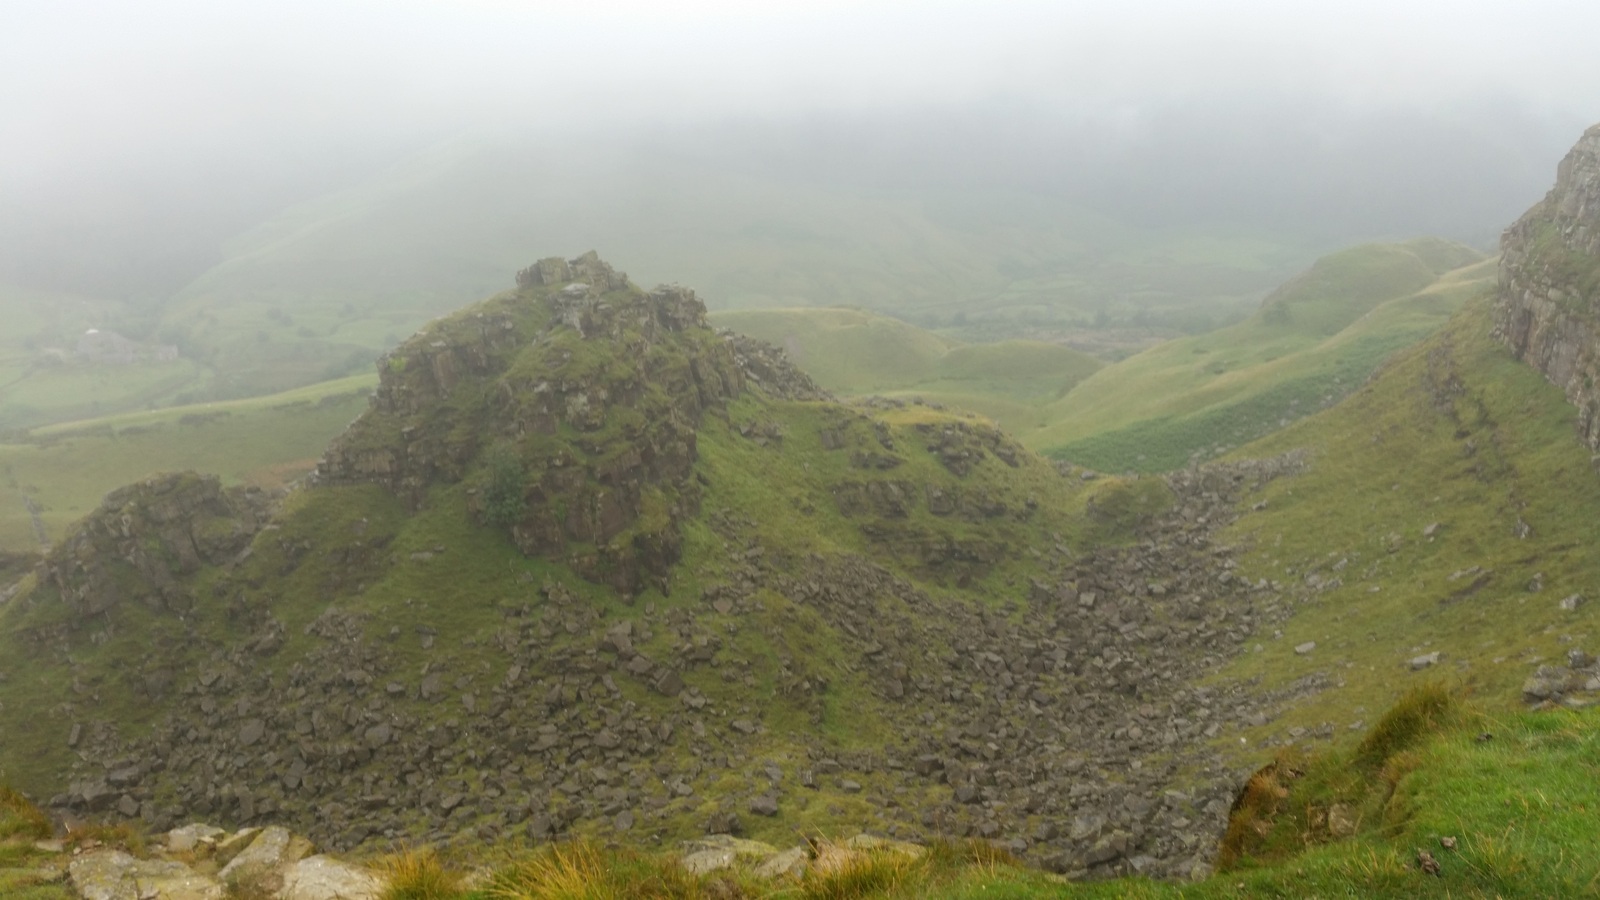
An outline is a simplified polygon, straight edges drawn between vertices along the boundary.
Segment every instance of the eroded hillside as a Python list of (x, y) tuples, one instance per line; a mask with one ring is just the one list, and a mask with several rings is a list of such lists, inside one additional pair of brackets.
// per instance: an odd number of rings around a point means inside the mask
[[(645, 292), (592, 256), (537, 263), (514, 289), (431, 325), (385, 359), (371, 409), (328, 449), (313, 485), (290, 493), (269, 520), (195, 476), (156, 477), (119, 494), (47, 557), (46, 570), (5, 606), (0, 773), (72, 812), (166, 824), (193, 818), (289, 824), (334, 847), (377, 841), (589, 834), (647, 845), (727, 830), (778, 839), (819, 827), (987, 837), (1063, 872), (1185, 874), (1207, 865), (1239, 775), (1208, 748), (1257, 720), (1262, 701), (1240, 682), (1201, 684), (1259, 625), (1271, 586), (1240, 577), (1232, 550), (1214, 540), (1240, 495), (1299, 465), (1294, 456), (1155, 479), (1070, 478), (982, 420), (897, 401), (838, 404), (761, 342), (709, 330), (693, 293), (674, 287)], [(208, 517), (179, 528), (161, 498), (192, 491)], [(131, 563), (73, 567), (72, 554), (108, 541)]]

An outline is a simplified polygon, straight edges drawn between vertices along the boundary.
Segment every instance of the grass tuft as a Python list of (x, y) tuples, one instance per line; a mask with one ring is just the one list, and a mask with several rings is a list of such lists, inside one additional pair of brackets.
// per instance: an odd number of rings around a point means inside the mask
[[(667, 900), (698, 900), (714, 896), (674, 857), (646, 857), (625, 851), (607, 852), (586, 840), (572, 843), (553, 845), (498, 872), (490, 883), (487, 895), (508, 900)], [(731, 900), (742, 895), (718, 891), (716, 897)]]
[(876, 848), (860, 850), (830, 843), (823, 843), (818, 846), (818, 857), (799, 884), (799, 894), (805, 900), (852, 900), (893, 894), (918, 875), (925, 866), (922, 859), (896, 849)]
[(66, 832), (65, 843), (71, 849), (85, 848), (97, 845), (121, 847), (137, 857), (146, 854), (146, 835), (129, 822), (113, 824), (84, 822), (70, 826)]
[(1455, 699), (1443, 685), (1435, 682), (1413, 688), (1400, 698), (1371, 729), (1357, 747), (1353, 758), (1356, 763), (1370, 770), (1382, 769), (1398, 754), (1415, 745), (1424, 737), (1438, 730), (1457, 707)]
[(7, 786), (0, 785), (0, 839), (16, 837), (36, 839), (49, 838), (54, 832), (54, 824), (48, 816), (24, 795)]
[(431, 848), (405, 850), (384, 858), (376, 867), (387, 883), (380, 900), (447, 900), (463, 896), (461, 875), (447, 868)]

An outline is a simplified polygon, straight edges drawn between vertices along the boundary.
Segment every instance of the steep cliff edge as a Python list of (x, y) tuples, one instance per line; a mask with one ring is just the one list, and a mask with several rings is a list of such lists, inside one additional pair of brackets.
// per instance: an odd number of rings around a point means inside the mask
[(1579, 411), (1578, 426), (1583, 441), (1591, 450), (1600, 451), (1600, 394), (1595, 381), (1600, 372), (1600, 124), (1590, 128), (1559, 165), (1556, 184), (1549, 193), (1506, 231), (1503, 237), (1499, 296), (1495, 311), (1495, 336), (1509, 346), (1514, 355), (1537, 369), (1562, 389)]

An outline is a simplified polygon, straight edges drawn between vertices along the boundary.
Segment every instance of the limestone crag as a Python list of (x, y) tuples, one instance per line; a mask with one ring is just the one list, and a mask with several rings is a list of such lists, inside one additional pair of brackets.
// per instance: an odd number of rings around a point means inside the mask
[(809, 375), (794, 365), (781, 349), (767, 342), (721, 328), (717, 333), (728, 342), (746, 382), (755, 385), (771, 396), (787, 400), (833, 400), (832, 395), (817, 385)]
[(42, 560), (39, 579), (53, 587), (61, 600), (77, 617), (85, 618), (105, 612), (122, 602), (135, 601), (158, 610), (182, 611), (194, 604), (181, 580), (204, 566), (222, 564), (236, 559), (267, 520), (278, 498), (257, 488), (223, 489), (217, 477), (180, 473), (155, 476), (114, 491)]
[(1591, 450), (1600, 451), (1600, 317), (1600, 127), (1591, 127), (1559, 165), (1556, 184), (1543, 200), (1528, 211), (1503, 234), (1499, 292), (1495, 310), (1495, 334), (1519, 358), (1543, 372), (1577, 408), (1580, 437)]
[[(586, 576), (630, 595), (648, 583), (662, 583), (679, 555), (679, 523), (698, 508), (698, 491), (690, 476), (697, 455), (696, 431), (704, 414), (717, 413), (746, 387), (734, 347), (706, 327), (704, 305), (687, 289), (663, 286), (645, 294), (591, 253), (573, 260), (546, 259), (518, 274), (519, 290), (426, 329), (387, 357), (372, 408), (329, 448), (316, 476), (325, 485), (375, 480), (417, 507), (431, 486), (477, 476), (482, 485), (476, 509), (481, 517), (503, 524), (524, 554), (562, 559)], [(778, 389), (803, 389), (808, 380), (765, 367)]]

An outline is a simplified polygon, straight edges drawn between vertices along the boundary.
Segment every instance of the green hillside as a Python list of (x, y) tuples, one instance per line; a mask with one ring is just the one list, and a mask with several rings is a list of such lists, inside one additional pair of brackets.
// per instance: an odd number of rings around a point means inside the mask
[(1058, 344), (1012, 339), (971, 345), (929, 332), (899, 320), (865, 311), (826, 308), (734, 311), (715, 314), (711, 319), (716, 325), (766, 340), (780, 347), (824, 387), (842, 396), (876, 395), (908, 399), (916, 398), (982, 414), (1009, 429), (1018, 430), (1034, 422), (1040, 408), (1059, 397), (1103, 365), (1094, 358)]
[(307, 473), (328, 442), (365, 408), (376, 376), (361, 375), (280, 394), (246, 400), (181, 406), (60, 424), (14, 433), (0, 443), (0, 553), (37, 551), (41, 540), (58, 541), (70, 525), (94, 509), (108, 492), (162, 470), (189, 469), (220, 475), (227, 483), (278, 487)]
[[(100, 575), (47, 567), (0, 614), (9, 659), (27, 660), (28, 679), (0, 678), (0, 703), (31, 726), (0, 730), (3, 777), (47, 794), (58, 783), (62, 733), (94, 760), (161, 754), (178, 780), (152, 772), (129, 794), (159, 822), (179, 809), (297, 821), (334, 845), (359, 846), (371, 830), (306, 814), (274, 777), (244, 795), (197, 792), (191, 780), (230, 754), (288, 754), (329, 787), (346, 777), (316, 761), (340, 760), (383, 797), (377, 819), (393, 833), (439, 841), (466, 825), (480, 842), (515, 841), (527, 830), (659, 848), (741, 812), (740, 830), (775, 846), (849, 827), (926, 836), (916, 817), (958, 816), (947, 835), (981, 835), (985, 816), (948, 799), (955, 782), (918, 780), (902, 760), (985, 773), (982, 749), (926, 752), (1005, 729), (1005, 760), (1106, 751), (1028, 742), (1034, 715), (1103, 684), (1107, 647), (1180, 647), (1185, 634), (1214, 635), (1212, 619), (1184, 626), (1190, 577), (1231, 588), (1204, 601), (1240, 645), (1199, 669), (1173, 654), (1176, 694), (1146, 675), (1132, 687), (1120, 734), (1192, 696), (1229, 699), (1175, 762), (1173, 744), (1138, 757), (1186, 800), (1171, 812), (1198, 816), (1204, 783), (1188, 767), (1262, 768), (1233, 809), (1219, 873), (1188, 886), (1131, 880), (1081, 886), (954, 841), (912, 861), (864, 854), (878, 886), (861, 894), (811, 874), (791, 888), (840, 896), (1572, 895), (1587, 890), (1594, 747), (1593, 711), (1520, 712), (1527, 691), (1585, 704), (1596, 607), (1584, 595), (1600, 575), (1586, 511), (1600, 504), (1600, 486), (1561, 393), (1491, 340), (1488, 300), (1448, 296), (1477, 286), (1479, 263), (1345, 320), (1281, 291), (1290, 311), (1317, 310), (1321, 354), (1409, 320), (1416, 329), (1456, 307), (1444, 328), (1397, 352), (1345, 399), (1228, 455), (1227, 465), (1285, 459), (1287, 475), (1244, 478), (1245, 494), (1205, 507), (1225, 467), (1181, 479), (1067, 479), (975, 419), (909, 404), (867, 410), (811, 399), (809, 381), (692, 325), (693, 298), (671, 290), (645, 298), (581, 259), (598, 295), (526, 286), (436, 323), (386, 360), (373, 409), (329, 449), (322, 485), (299, 491), (238, 554), (240, 504), (191, 477), (145, 482), (74, 530), (62, 558), (135, 561)], [(910, 347), (897, 366), (1005, 382), (1038, 370), (1040, 360), (949, 345), (880, 318), (786, 313), (792, 331)], [(1029, 861), (1080, 874), (1110, 838), (1037, 838), (1066, 808), (1023, 815)], [(1007, 646), (1057, 639), (1078, 665), (1063, 681), (983, 663)], [(221, 561), (167, 571), (168, 532), (141, 533), (140, 515), (162, 523), (196, 515), (195, 546), (218, 540)], [(122, 440), (184, 424), (164, 411), (40, 434)], [(671, 860), (595, 852), (594, 878), (664, 877)], [(439, 769), (443, 792), (382, 773), (390, 752)], [(175, 684), (195, 690), (217, 711), (194, 719), (161, 705)], [(530, 768), (507, 775), (498, 745), (540, 747)], [(744, 873), (721, 897), (792, 889)], [(533, 870), (508, 866), (497, 883), (539, 895)], [(993, 797), (1059, 796), (1065, 784), (1005, 795), (1010, 769), (997, 769)], [(234, 406), (237, 418), (295, 409), (286, 398)], [(712, 881), (673, 875), (681, 897), (709, 896)], [(971, 656), (979, 678), (936, 687)], [(1002, 674), (1035, 679), (1018, 697), (1003, 688)], [(311, 754), (281, 740), (302, 721)], [(1442, 867), (1438, 880), (1418, 869), (1419, 847)], [(761, 371), (766, 390), (739, 388), (740, 373)], [(1088, 629), (1087, 608), (1108, 614), (1109, 631)], [(185, 728), (205, 750), (171, 751)], [(1136, 872), (1122, 856), (1096, 874)], [(119, 532), (144, 551), (118, 557)], [(771, 796), (776, 814), (749, 815)]]
[(1475, 300), (1440, 333), (1395, 357), (1373, 380), (1339, 405), (1236, 452), (1240, 457), (1296, 451), (1308, 454), (1306, 472), (1268, 485), (1229, 536), (1248, 550), (1244, 574), (1274, 582), (1273, 624), (1256, 637), (1258, 648), (1229, 664), (1224, 677), (1260, 680), (1269, 690), (1311, 684), (1301, 697), (1284, 704), (1282, 717), (1245, 736), (1256, 746), (1289, 741), (1291, 728), (1342, 734), (1385, 708), (1412, 683), (1440, 677), (1473, 693), (1489, 708), (1520, 706), (1524, 685), (1546, 665), (1566, 666), (1570, 654), (1593, 652), (1597, 609), (1588, 599), (1600, 574), (1590, 511), (1600, 507), (1600, 480), (1575, 433), (1576, 410), (1539, 373), (1517, 362), (1489, 336), (1489, 304)]
[(1493, 285), (1494, 265), (1469, 249), (1431, 238), (1395, 245), (1365, 245), (1320, 259), (1310, 270), (1274, 291), (1249, 320), (1211, 333), (1167, 342), (1099, 371), (1045, 410), (1048, 425), (1022, 435), (1029, 445), (1060, 458), (1107, 471), (1163, 471), (1234, 448), (1339, 400), (1362, 383), (1390, 353), (1429, 334), (1471, 297), (1483, 295)]
[(869, 394), (936, 379), (945, 356), (960, 343), (890, 317), (863, 310), (831, 308), (792, 308), (721, 312), (711, 315), (713, 324), (771, 342), (784, 350), (795, 363), (810, 373), (828, 390), (847, 395)]
[[(0, 777), (83, 815), (118, 814), (157, 826), (193, 817), (286, 823), (337, 849), (415, 840), (582, 837), (660, 847), (716, 830), (777, 842), (831, 828), (995, 837), (1061, 871), (1130, 871), (1132, 853), (1096, 851), (1113, 838), (1171, 872), (1201, 864), (1189, 832), (1200, 819), (1220, 828), (1231, 773), (1207, 746), (1108, 740), (1157, 709), (1172, 724), (1207, 700), (1189, 687), (1242, 632), (1243, 600), (1202, 569), (1206, 533), (1183, 515), (1219, 505), (1263, 469), (1221, 474), (1213, 483), (1069, 478), (980, 419), (921, 404), (836, 404), (765, 345), (712, 332), (694, 295), (677, 287), (643, 293), (594, 257), (542, 260), (521, 287), (435, 322), (384, 360), (370, 407), (322, 456), (315, 481), (284, 498), (190, 474), (154, 476), (113, 492), (65, 536), (0, 609)], [(1225, 631), (1182, 625), (1177, 597), (1137, 606), (1064, 600), (1069, 591), (1137, 569), (1170, 583), (1184, 597), (1213, 597)], [(1138, 831), (1085, 835), (1044, 827), (1076, 810), (1114, 816), (1130, 795), (1165, 798)], [(1089, 795), (1069, 790), (1085, 766), (1122, 772)], [(1071, 721), (1040, 715), (1088, 703)], [(1168, 634), (1158, 645), (1140, 640), (1141, 626)]]
[(880, 190), (758, 176), (671, 156), (598, 147), (581, 166), (566, 151), (456, 143), (434, 150), (349, 188), (294, 207), (229, 242), (226, 260), (188, 285), (164, 307), (161, 328), (178, 336), (216, 376), (205, 388), (220, 396), (279, 389), (356, 370), (376, 351), (392, 346), (428, 319), (501, 288), (534, 247), (600, 248), (609, 258), (628, 259), (630, 272), (641, 285), (674, 278), (696, 285), (713, 309), (849, 306), (868, 308), (930, 327), (954, 328), (975, 340), (1076, 334), (1093, 344), (1116, 329), (1130, 329), (1143, 339), (1203, 329), (1244, 316), (1261, 294), (1311, 257), (1314, 250), (1270, 235), (1209, 230), (1144, 229), (1112, 221), (1060, 199), (996, 191)]

